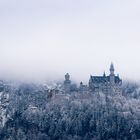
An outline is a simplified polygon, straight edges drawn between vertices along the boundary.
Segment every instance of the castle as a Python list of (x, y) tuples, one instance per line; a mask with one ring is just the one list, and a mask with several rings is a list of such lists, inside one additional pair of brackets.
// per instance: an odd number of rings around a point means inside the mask
[(110, 68), (110, 73), (107, 77), (105, 73), (104, 72), (103, 76), (90, 76), (88, 87), (87, 85), (83, 85), (83, 84), (81, 81), (79, 88), (73, 87), (70, 80), (70, 75), (67, 73), (65, 76), (65, 80), (63, 85), (65, 92), (69, 92), (73, 90), (73, 91), (78, 90), (81, 92), (84, 92), (89, 91), (94, 93), (101, 92), (106, 93), (104, 94), (114, 93), (121, 94), (122, 92), (122, 81), (119, 77), (114, 74), (114, 70), (115, 71), (113, 63), (111, 63)]
[(110, 68), (110, 74), (111, 75), (107, 76), (106, 75), (104, 72), (103, 76), (90, 76), (89, 85), (89, 90), (93, 91), (94, 92), (98, 92), (102, 91), (102, 92), (107, 94), (108, 93), (117, 93), (121, 94), (122, 90), (122, 81), (119, 77), (119, 75), (117, 76), (115, 76), (114, 71), (115, 71), (113, 63), (111, 63)]

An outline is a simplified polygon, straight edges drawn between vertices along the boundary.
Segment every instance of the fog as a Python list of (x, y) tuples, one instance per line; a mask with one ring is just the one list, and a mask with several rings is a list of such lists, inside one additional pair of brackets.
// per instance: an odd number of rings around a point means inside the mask
[(71, 76), (72, 81), (81, 81), (87, 82), (90, 75), (102, 75), (105, 70), (108, 75), (109, 73), (109, 67), (111, 62), (113, 62), (115, 66), (115, 73), (120, 75), (121, 78), (127, 79), (140, 80), (140, 38), (140, 0), (119, 0), (115, 1), (109, 0), (72, 0), (68, 1), (64, 0), (26, 0), (22, 1), (14, 0), (0, 0), (0, 73), (0, 77), (9, 79), (28, 80), (34, 81), (39, 80), (55, 80), (64, 78), (64, 74), (68, 72)]

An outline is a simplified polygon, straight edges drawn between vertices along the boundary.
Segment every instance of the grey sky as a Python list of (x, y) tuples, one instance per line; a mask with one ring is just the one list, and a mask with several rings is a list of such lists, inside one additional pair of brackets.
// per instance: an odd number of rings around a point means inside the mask
[(119, 73), (121, 77), (137, 80), (140, 80), (140, 38), (140, 0), (118, 0), (116, 1), (110, 0), (40, 0), (0, 0), (0, 72), (0, 77), (31, 79), (50, 79), (63, 78), (62, 76), (67, 72), (69, 72), (74, 80), (78, 81), (82, 80), (87, 82), (90, 74), (97, 75), (102, 74), (104, 70), (108, 73), (109, 66), (112, 60), (113, 61), (116, 69), (116, 73)]

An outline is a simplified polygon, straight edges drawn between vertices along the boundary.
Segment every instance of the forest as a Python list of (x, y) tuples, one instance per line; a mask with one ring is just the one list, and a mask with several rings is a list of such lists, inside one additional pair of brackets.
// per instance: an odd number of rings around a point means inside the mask
[[(123, 85), (123, 90), (122, 94), (110, 95), (111, 94), (106, 95), (102, 92), (98, 93), (94, 93), (90, 92), (82, 93), (78, 91), (66, 94), (63, 94), (62, 90), (60, 86), (56, 84), (55, 89), (54, 87), (50, 88), (46, 86), (39, 84), (27, 84), (23, 83), (18, 85), (6, 85), (0, 86), (0, 140), (135, 140), (140, 139), (140, 85), (130, 82), (125, 82)], [(53, 90), (53, 95), (49, 96)]]

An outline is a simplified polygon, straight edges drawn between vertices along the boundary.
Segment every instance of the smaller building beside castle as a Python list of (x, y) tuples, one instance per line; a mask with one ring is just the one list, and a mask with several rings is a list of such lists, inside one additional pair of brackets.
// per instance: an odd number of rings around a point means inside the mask
[(88, 86), (83, 84), (83, 82), (80, 82), (79, 91), (81, 93), (86, 93), (88, 90)]
[(111, 63), (110, 68), (110, 74), (111, 75), (107, 76), (106, 75), (104, 72), (103, 76), (90, 76), (89, 85), (89, 90), (95, 92), (100, 92), (100, 91), (106, 94), (111, 93), (116, 93), (121, 94), (122, 92), (122, 80), (118, 77), (120, 76), (116, 76), (114, 73), (115, 70), (114, 67), (113, 63)]

